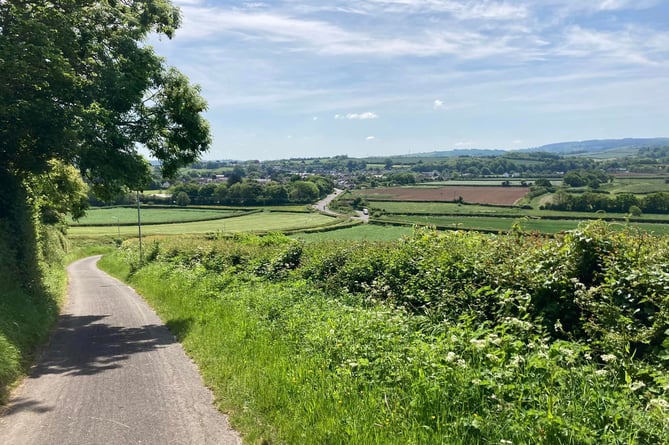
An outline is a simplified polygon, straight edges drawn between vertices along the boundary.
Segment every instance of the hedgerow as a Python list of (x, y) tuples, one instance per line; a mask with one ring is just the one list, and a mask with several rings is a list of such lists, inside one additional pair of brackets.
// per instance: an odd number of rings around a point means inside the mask
[[(555, 238), (524, 234), (492, 235), (419, 229), (411, 236), (392, 243), (350, 242), (301, 243), (276, 234), (268, 238), (248, 236), (225, 240), (161, 241), (131, 280), (175, 327), (223, 405), (251, 441), (263, 439), (270, 443), (453, 443), (622, 444), (669, 443), (669, 380), (667, 373), (669, 272), (665, 271), (669, 256), (669, 240), (626, 229), (613, 231), (607, 223), (596, 222)], [(121, 253), (123, 261), (138, 262), (137, 251), (130, 241)]]

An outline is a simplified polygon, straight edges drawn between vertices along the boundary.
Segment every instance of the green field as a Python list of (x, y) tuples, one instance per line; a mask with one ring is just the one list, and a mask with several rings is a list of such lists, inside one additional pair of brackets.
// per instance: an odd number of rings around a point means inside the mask
[(384, 226), (366, 224), (324, 232), (312, 233), (300, 233), (292, 236), (295, 238), (309, 242), (331, 240), (357, 240), (380, 241), (387, 241), (396, 240), (404, 236), (410, 235), (413, 231), (412, 227), (394, 226)]
[[(220, 232), (224, 233), (245, 232), (260, 232), (287, 231), (325, 226), (339, 223), (338, 219), (314, 213), (260, 212), (247, 215), (214, 220), (165, 224), (155, 224), (142, 226), (142, 233), (146, 235), (169, 235)], [(120, 233), (120, 237), (132, 237), (137, 236), (137, 226), (75, 226), (68, 229), (68, 236), (74, 237), (116, 236)]]
[[(573, 212), (531, 209), (524, 209), (517, 207), (508, 207), (473, 205), (464, 205), (452, 203), (424, 202), (377, 201), (367, 203), (371, 210), (378, 209), (391, 214), (458, 215), (500, 215), (512, 217), (518, 217), (527, 216), (531, 217), (556, 218), (599, 219), (603, 217), (624, 219), (628, 216), (624, 214), (587, 212)], [(641, 217), (656, 220), (666, 220), (669, 224), (669, 215), (648, 214)]]
[[(160, 224), (201, 221), (220, 219), (243, 213), (241, 210), (217, 209), (160, 208), (142, 207), (141, 212), (142, 224)], [(108, 208), (95, 208), (88, 210), (86, 216), (77, 221), (71, 221), (70, 225), (74, 226), (81, 225), (136, 225), (137, 221), (138, 213), (136, 208), (128, 207), (112, 207)]]
[[(441, 228), (446, 228), (505, 232), (511, 230), (516, 223), (523, 231), (547, 233), (558, 233), (576, 229), (582, 221), (578, 220), (559, 220), (524, 218), (485, 217), (467, 216), (420, 216), (394, 215), (392, 216), (377, 218), (378, 222), (394, 221), (417, 225), (434, 226)], [(629, 225), (654, 234), (669, 234), (669, 224), (635, 223), (630, 223)], [(621, 228), (625, 223), (620, 223)]]
[(624, 193), (641, 194), (645, 194), (661, 192), (669, 192), (669, 184), (665, 182), (665, 177), (616, 177), (613, 183), (605, 184), (601, 186), (602, 191), (603, 189), (615, 194)]

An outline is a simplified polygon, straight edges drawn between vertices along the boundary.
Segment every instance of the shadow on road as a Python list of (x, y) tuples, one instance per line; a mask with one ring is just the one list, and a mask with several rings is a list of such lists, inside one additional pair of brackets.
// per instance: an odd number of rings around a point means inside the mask
[(17, 397), (11, 401), (11, 403), (4, 411), (0, 408), (0, 417), (4, 416), (8, 416), (19, 413), (24, 411), (28, 411), (36, 413), (45, 413), (54, 409), (54, 407), (35, 400), (28, 399), (21, 397)]
[(123, 361), (134, 354), (150, 351), (171, 344), (175, 342), (174, 337), (165, 326), (157, 325), (146, 325), (135, 328), (127, 328), (109, 325), (102, 322), (108, 316), (81, 316), (63, 315), (47, 350), (30, 373), (30, 378), (36, 378), (48, 374), (81, 375), (90, 375), (121, 367)]

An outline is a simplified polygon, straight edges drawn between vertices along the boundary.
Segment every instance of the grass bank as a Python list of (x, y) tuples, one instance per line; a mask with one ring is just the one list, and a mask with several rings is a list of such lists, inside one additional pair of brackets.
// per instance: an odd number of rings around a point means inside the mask
[[(59, 306), (65, 291), (66, 275), (62, 265), (64, 238), (57, 230), (48, 227), (42, 235), (42, 260), (32, 264), (34, 270), (27, 271), (16, 264), (17, 253), (15, 249), (27, 249), (22, 255), (29, 256), (32, 250), (30, 246), (16, 244), (6, 236), (0, 236), (0, 405), (6, 403), (12, 385), (27, 371), (33, 360), (35, 351), (48, 337), (51, 328), (57, 319)], [(0, 234), (10, 233), (7, 228), (0, 224)]]
[(473, 444), (636, 444), (669, 443), (669, 389), (666, 364), (669, 274), (664, 268), (669, 258), (669, 240), (631, 231), (613, 232), (602, 222), (551, 239), (534, 236), (488, 236), (477, 233), (419, 231), (397, 242), (298, 242), (279, 235), (264, 237), (242, 235), (229, 240), (165, 239), (148, 245), (144, 265), (139, 265), (135, 246), (129, 241), (117, 254), (103, 258), (101, 266), (130, 281), (153, 305), (196, 362), (222, 410), (230, 413), (233, 424), (244, 433), (248, 443)]

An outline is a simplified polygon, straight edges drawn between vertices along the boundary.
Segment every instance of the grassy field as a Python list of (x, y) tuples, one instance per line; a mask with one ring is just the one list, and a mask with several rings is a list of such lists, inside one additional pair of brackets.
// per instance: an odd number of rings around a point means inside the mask
[[(419, 214), (434, 215), (438, 214), (449, 215), (507, 215), (511, 217), (530, 216), (528, 217), (561, 218), (596, 219), (603, 217), (625, 219), (628, 214), (620, 214), (610, 213), (604, 214), (592, 212), (572, 212), (532, 209), (524, 209), (517, 207), (486, 206), (471, 204), (463, 205), (452, 203), (446, 203), (430, 202), (426, 203), (414, 202), (382, 201), (368, 202), (370, 210), (376, 209), (395, 214)], [(669, 215), (648, 214), (641, 217), (656, 220), (666, 220), (669, 224)]]
[(309, 242), (332, 240), (357, 240), (380, 241), (387, 241), (396, 240), (413, 232), (412, 227), (392, 226), (382, 226), (365, 224), (331, 231), (314, 233), (298, 233), (291, 237)]
[[(337, 223), (338, 219), (314, 213), (261, 212), (248, 215), (215, 220), (165, 224), (155, 224), (142, 227), (142, 233), (146, 235), (171, 235), (195, 233), (226, 232), (232, 233), (237, 232), (260, 232), (285, 231), (323, 226)], [(68, 235), (72, 237), (116, 236), (120, 233), (120, 237), (132, 237), (137, 235), (137, 226), (75, 226), (69, 228)]]
[(665, 182), (665, 177), (616, 177), (613, 183), (603, 184), (600, 188), (616, 194), (622, 193), (645, 194), (660, 192), (669, 192), (669, 184)]
[[(380, 221), (399, 221), (417, 225), (431, 225), (455, 229), (459, 228), (471, 230), (500, 231), (511, 231), (514, 224), (518, 224), (523, 231), (547, 233), (558, 233), (576, 229), (582, 221), (578, 220), (558, 220), (523, 218), (486, 217), (464, 216), (422, 216), (395, 215), (376, 219)], [(651, 233), (663, 235), (669, 233), (669, 224), (629, 223), (629, 225)], [(626, 223), (620, 223), (621, 228)]]
[[(209, 210), (201, 209), (175, 208), (160, 208), (142, 207), (141, 212), (142, 224), (160, 224), (201, 221), (219, 219), (242, 213), (242, 210), (214, 209)], [(84, 225), (136, 225), (138, 213), (136, 208), (126, 207), (111, 207), (109, 208), (95, 208), (91, 209), (87, 212), (86, 216), (77, 221), (70, 221), (71, 226)]]

